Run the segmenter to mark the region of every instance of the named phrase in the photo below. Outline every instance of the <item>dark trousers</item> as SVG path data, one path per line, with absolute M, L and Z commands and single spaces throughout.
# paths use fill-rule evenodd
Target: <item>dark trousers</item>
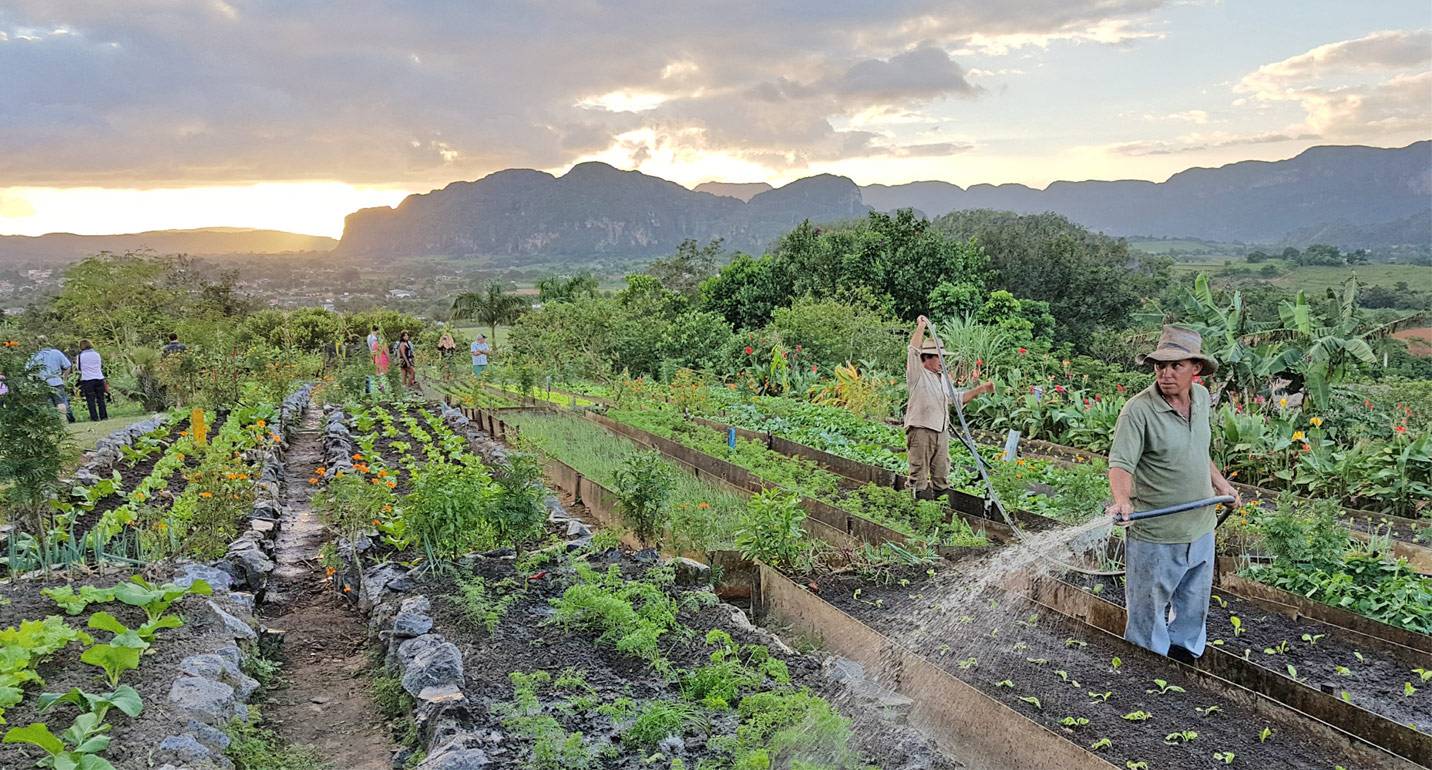
M 80 389 L 86 403 L 91 421 L 108 420 L 105 397 L 105 379 L 100 379 L 80 381 Z

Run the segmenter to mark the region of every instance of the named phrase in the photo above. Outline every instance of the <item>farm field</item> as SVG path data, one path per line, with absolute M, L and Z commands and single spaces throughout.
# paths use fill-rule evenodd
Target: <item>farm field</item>
M 66 425 L 31 362 L 43 345 L 74 346 L 25 316 L 0 318 L 0 494 L 4 515 L 0 553 L 0 766 L 105 769 L 578 768 L 901 770 L 966 767 L 1187 768 L 1191 767 L 1408 768 L 1432 763 L 1432 393 L 1412 326 L 1395 338 L 1354 304 L 1223 290 L 1206 274 L 1160 286 L 1124 276 L 1116 248 L 1082 256 L 1106 267 L 1120 320 L 1092 320 L 1092 299 L 1071 305 L 1017 295 L 1039 289 L 990 268 L 988 284 L 960 283 L 987 258 L 974 243 L 873 214 L 858 234 L 802 231 L 801 249 L 711 268 L 700 283 L 668 264 L 612 290 L 573 276 L 543 282 L 535 301 L 497 285 L 450 301 L 458 320 L 439 322 L 386 309 L 355 313 L 247 308 L 163 257 L 104 257 L 73 268 L 56 303 L 109 301 L 97 284 L 166 287 L 167 295 L 115 298 L 110 314 L 132 326 L 75 328 L 104 351 L 119 397 L 110 421 Z M 1120 413 L 1153 379 L 1133 359 L 1158 337 L 1162 319 L 1185 323 L 1224 366 L 1207 373 L 1209 457 L 1242 499 L 1218 506 L 1205 650 L 1196 660 L 1157 655 L 1122 638 L 1137 577 L 1126 576 L 1128 537 L 1105 513 Z M 949 476 L 918 494 L 904 424 L 911 320 L 926 315 L 952 385 L 978 391 L 950 412 Z M 494 365 L 474 378 L 463 348 L 496 318 Z M 182 328 L 185 350 L 131 344 Z M 391 361 L 381 370 L 362 339 L 374 326 Z M 886 252 L 826 257 L 885 238 L 904 245 Z M 457 366 L 436 354 L 443 329 L 458 337 Z M 917 282 L 910 254 L 936 273 Z

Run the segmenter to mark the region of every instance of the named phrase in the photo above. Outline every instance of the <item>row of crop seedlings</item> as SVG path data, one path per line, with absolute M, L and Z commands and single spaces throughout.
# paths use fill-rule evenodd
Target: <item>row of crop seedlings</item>
M 58 615 L 26 620 L 0 631 L 0 723 L 5 712 L 33 699 L 33 711 L 47 719 L 9 728 L 2 739 L 5 744 L 27 744 L 35 749 L 41 766 L 57 769 L 114 770 L 103 756 L 109 747 L 116 714 L 133 719 L 145 708 L 139 693 L 123 681 L 127 673 L 139 669 L 163 631 L 182 627 L 184 618 L 167 610 L 186 594 L 210 595 L 211 589 L 205 581 L 196 580 L 186 587 L 170 583 L 155 586 L 137 576 L 106 589 L 84 586 L 77 593 L 70 585 L 41 591 L 69 616 L 80 616 L 93 607 L 118 604 L 142 610 L 144 620 L 129 628 L 112 611 L 101 609 L 88 613 L 82 630 Z M 79 662 L 94 668 L 93 690 L 75 687 L 65 692 L 35 692 L 45 684 L 38 672 L 42 664 L 73 645 L 82 649 Z
M 821 468 L 811 461 L 787 456 L 770 449 L 760 442 L 738 437 L 732 446 L 716 431 L 685 419 L 673 409 L 643 408 L 627 403 L 606 413 L 611 419 L 671 440 L 744 468 L 770 484 L 800 495 L 824 502 L 846 511 L 869 519 L 913 538 L 935 545 L 982 547 L 989 544 L 984 536 L 973 531 L 963 519 L 949 516 L 946 506 L 936 501 L 917 501 L 908 493 L 871 483 L 855 487 L 843 477 Z
M 1421 633 L 1432 633 L 1432 581 L 1386 550 L 1386 542 L 1361 543 L 1349 540 L 1335 501 L 1310 501 L 1283 495 L 1275 501 L 1250 501 L 1238 510 L 1223 530 L 1222 548 L 1249 561 L 1241 573 L 1246 577 L 1364 615 L 1380 622 Z M 833 504 L 901 531 L 901 516 L 888 513 L 921 506 L 892 491 L 868 487 L 837 501 L 839 476 L 816 469 L 804 470 L 811 464 L 762 449 L 758 443 L 738 439 L 736 450 L 731 452 L 718 434 L 684 419 L 674 406 L 662 402 L 626 403 L 608 416 L 741 465 L 770 481 Z M 1066 522 L 1080 521 L 1098 515 L 1108 491 L 1100 463 L 1063 467 L 1049 461 L 1021 458 L 1013 462 L 997 462 L 991 451 L 992 480 L 1005 505 Z M 850 426 L 861 421 L 841 409 L 801 404 L 793 413 L 819 414 L 824 431 L 808 430 L 799 434 L 817 449 L 858 460 L 860 452 L 848 452 L 850 443 L 820 439 L 847 429 L 860 436 L 863 430 Z M 781 428 L 782 422 L 750 419 L 769 398 L 727 410 L 748 416 L 742 427 Z M 1028 491 L 1032 484 L 1054 489 L 1053 496 Z M 965 489 L 982 495 L 983 489 L 967 482 Z M 872 496 L 888 503 L 872 505 L 864 499 Z
M 368 525 L 354 536 L 379 534 L 392 550 L 368 549 L 361 564 L 354 548 L 329 553 L 340 591 L 362 593 L 362 606 L 370 609 L 393 672 L 385 685 L 405 712 L 442 692 L 440 702 L 423 706 L 425 735 L 438 742 L 419 748 L 419 731 L 409 731 L 410 767 L 464 766 L 478 757 L 499 767 L 588 768 L 643 762 L 657 768 L 767 768 L 791 758 L 820 758 L 822 767 L 854 770 L 868 766 L 851 747 L 851 722 L 806 686 L 819 678 L 809 659 L 792 671 L 786 655 L 758 642 L 759 634 L 710 610 L 718 601 L 709 589 L 678 586 L 673 569 L 622 553 L 610 532 L 563 541 L 569 516 L 553 511 L 535 460 L 521 452 L 507 453 L 507 465 L 487 465 L 466 450 L 467 441 L 430 409 L 401 404 L 351 405 L 330 413 L 325 430 L 325 465 L 314 469 L 312 484 L 322 487 L 315 504 L 325 516 Z M 490 707 L 469 710 L 451 688 L 492 703 Z M 397 565 L 417 557 L 421 564 L 410 571 Z M 445 641 L 460 636 L 463 650 Z
M 272 404 L 242 404 L 219 416 L 199 409 L 195 418 L 173 426 L 167 422 L 138 437 L 124 450 L 122 459 L 104 476 L 93 476 L 89 483 L 78 483 L 51 503 L 55 513 L 46 536 L 39 540 L 26 535 L 9 538 L 5 564 L 13 575 L 39 568 L 87 561 L 141 564 L 183 553 L 202 560 L 221 557 L 253 505 L 261 458 L 284 440 L 274 420 L 277 412 Z

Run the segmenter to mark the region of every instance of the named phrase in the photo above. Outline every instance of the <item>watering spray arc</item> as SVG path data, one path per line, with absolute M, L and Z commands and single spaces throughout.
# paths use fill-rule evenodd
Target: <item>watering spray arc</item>
M 998 499 L 998 495 L 989 476 L 987 468 L 964 415 L 961 398 L 955 397 L 954 402 L 961 429 L 959 439 L 972 457 L 987 492 L 984 502 L 986 514 L 993 505 L 1018 540 L 1025 541 L 1028 537 Z M 1229 504 L 1235 499 L 1230 496 L 1216 496 L 1145 511 L 1132 512 L 1127 519 L 1131 522 L 1182 512 L 1216 504 Z M 1045 551 L 1042 556 L 1047 560 L 1067 569 L 1088 575 L 1099 576 L 1119 576 L 1125 574 L 1125 569 L 1098 568 L 1070 563 Z M 933 336 L 940 365 L 940 376 L 947 393 L 954 393 L 945 365 L 942 343 L 937 336 Z M 1228 509 L 1218 518 L 1217 525 L 1221 525 L 1232 510 Z

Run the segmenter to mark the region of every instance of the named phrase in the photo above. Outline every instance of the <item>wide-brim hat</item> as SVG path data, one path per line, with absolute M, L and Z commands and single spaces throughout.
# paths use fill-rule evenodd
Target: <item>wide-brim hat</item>
M 1151 361 L 1169 362 L 1183 360 L 1198 360 L 1201 364 L 1200 375 L 1207 376 L 1217 371 L 1218 365 L 1216 360 L 1201 351 L 1201 335 L 1193 329 L 1176 325 L 1165 325 L 1156 348 L 1150 352 L 1137 357 L 1136 362 L 1142 366 Z
M 921 344 L 918 352 L 922 355 L 941 355 L 942 350 L 938 340 L 931 338 L 926 338 Z

